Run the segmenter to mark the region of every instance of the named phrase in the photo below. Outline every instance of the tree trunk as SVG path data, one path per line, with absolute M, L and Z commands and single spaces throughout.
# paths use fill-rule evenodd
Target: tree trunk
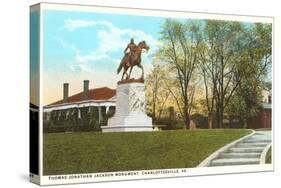
M 184 123 L 184 129 L 190 129 L 190 120 L 189 116 L 187 117 L 186 118 L 186 119 Z
M 155 116 L 156 118 L 156 109 L 155 105 L 156 107 L 155 103 L 153 103 L 152 114 L 152 121 L 155 122 L 155 118 L 156 120 Z
M 190 127 L 189 128 L 190 120 L 190 119 L 188 111 L 188 105 L 186 101 L 184 107 L 184 113 L 183 111 L 184 115 L 184 125 L 183 129 L 189 129 Z
M 247 128 L 247 118 L 244 118 L 243 121 L 243 128 Z
M 213 119 L 213 115 L 210 113 L 208 116 L 208 128 L 211 129 L 213 128 L 213 124 L 212 123 Z
M 216 120 L 217 128 L 223 128 L 223 109 L 224 111 L 223 106 L 221 103 L 221 99 L 219 99 L 216 105 Z
M 220 127 L 219 123 L 220 125 L 219 121 L 220 123 L 219 110 L 219 106 L 217 101 L 216 104 L 217 102 L 216 106 L 216 110 L 215 113 L 216 111 L 215 117 L 216 119 L 215 124 L 216 122 L 215 127 L 215 128 L 219 128 Z
M 220 128 L 224 128 L 223 122 L 224 118 L 223 113 L 224 110 L 222 106 L 221 105 L 220 112 L 220 121 L 219 125 L 220 123 Z
M 223 118 L 221 114 L 220 115 L 219 128 L 222 129 L 223 127 Z

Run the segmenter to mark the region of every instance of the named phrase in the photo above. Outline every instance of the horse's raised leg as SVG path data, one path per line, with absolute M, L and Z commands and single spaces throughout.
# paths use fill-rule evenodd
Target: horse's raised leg
M 127 72 L 128 71 L 128 67 L 125 66 L 123 71 L 122 80 L 124 80 L 124 76 L 126 75 L 125 80 L 128 80 L 129 78 L 129 76 Z
M 126 72 L 125 68 L 123 71 L 121 80 L 124 80 L 124 77 L 126 73 Z
M 130 79 L 129 78 L 129 76 L 127 72 L 126 74 L 126 80 Z
M 130 68 L 129 74 L 129 78 L 131 78 L 131 74 L 133 67 L 132 65 Z
M 123 80 L 124 74 L 124 70 L 122 74 L 121 80 Z

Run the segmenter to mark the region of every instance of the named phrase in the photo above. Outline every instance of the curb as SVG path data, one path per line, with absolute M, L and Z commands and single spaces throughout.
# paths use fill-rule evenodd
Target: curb
M 249 134 L 234 141 L 222 147 L 210 155 L 201 162 L 197 167 L 205 167 L 209 166 L 211 161 L 219 156 L 220 153 L 225 151 L 231 147 L 235 145 L 245 139 L 246 139 L 251 136 L 255 134 L 256 133 L 253 129 L 249 129 L 253 132 Z
M 272 143 L 271 143 L 267 145 L 262 152 L 260 158 L 260 164 L 265 164 L 266 162 L 266 156 L 268 151 L 272 145 Z

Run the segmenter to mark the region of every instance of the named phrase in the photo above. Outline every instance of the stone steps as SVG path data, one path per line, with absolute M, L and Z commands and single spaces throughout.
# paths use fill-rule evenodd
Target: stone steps
M 221 159 L 226 158 L 224 159 L 231 158 L 259 158 L 261 154 L 259 153 L 224 153 L 220 154 L 219 158 Z
M 231 158 L 229 159 L 216 159 L 212 161 L 211 162 L 211 166 L 223 166 L 240 165 L 244 165 L 255 164 L 259 164 L 260 159 L 258 158 L 234 158 L 236 159 Z
M 264 135 L 260 133 L 257 133 L 253 135 L 230 147 L 226 150 L 220 153 L 219 153 L 218 157 L 210 161 L 209 166 L 223 166 L 242 165 L 250 165 L 259 164 L 260 162 L 261 153 L 267 145 L 271 143 L 271 140 L 266 134 Z
M 264 147 L 233 147 L 229 149 L 228 152 L 244 153 L 248 153 L 257 152 L 261 153 L 263 151 Z
M 251 139 L 247 139 L 242 142 L 245 143 L 270 143 L 271 141 L 272 140 L 266 139 L 261 139 L 263 140 L 257 139 L 253 139 L 249 138 Z
M 244 147 L 242 148 L 253 147 L 264 147 L 268 145 L 268 143 L 267 142 L 263 142 L 251 143 L 242 143 L 244 142 L 240 143 L 237 145 L 235 146 L 238 147 L 242 147 L 240 148 Z

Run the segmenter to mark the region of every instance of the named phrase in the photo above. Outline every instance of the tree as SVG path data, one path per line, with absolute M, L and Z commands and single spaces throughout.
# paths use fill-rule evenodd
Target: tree
M 162 114 L 163 110 L 166 106 L 165 105 L 170 96 L 170 91 L 166 89 L 165 81 L 166 77 L 167 71 L 164 67 L 161 67 L 161 65 L 154 62 L 153 67 L 151 71 L 148 75 L 146 79 L 146 94 L 148 101 L 148 103 L 151 108 L 151 113 L 153 121 L 160 118 Z
M 241 72 L 240 76 L 242 80 L 239 82 L 236 94 L 236 98 L 239 98 L 240 102 L 233 103 L 227 111 L 232 111 L 229 109 L 237 109 L 231 112 L 238 113 L 244 122 L 244 127 L 247 127 L 247 119 L 248 119 L 256 115 L 259 109 L 262 102 L 262 92 L 265 90 L 270 91 L 272 86 L 271 82 L 267 82 L 265 81 L 268 74 L 271 70 L 271 53 L 272 49 L 271 42 L 272 38 L 271 37 L 271 24 L 263 24 L 257 23 L 250 27 L 245 28 L 244 41 L 245 46 L 244 50 L 240 52 L 240 58 L 243 64 L 239 66 L 237 71 Z M 242 104 L 244 105 L 237 105 Z
M 234 96 L 236 94 L 234 101 L 238 99 L 244 101 L 236 103 L 240 108 L 241 112 L 244 112 L 245 108 L 247 109 L 244 114 L 251 114 L 260 102 L 260 90 L 262 81 L 267 72 L 268 66 L 271 62 L 271 29 L 270 25 L 264 24 L 244 24 L 239 22 L 207 20 L 201 34 L 201 41 L 199 50 L 200 69 L 204 81 L 206 104 L 208 115 L 209 128 L 212 128 L 213 115 L 219 128 L 223 128 L 223 120 L 226 109 Z
M 190 115 L 194 104 L 193 102 L 197 85 L 203 85 L 205 92 L 205 102 L 201 103 L 205 106 L 208 116 L 208 128 L 223 128 L 223 120 L 225 115 L 234 114 L 238 114 L 246 123 L 248 118 L 254 116 L 261 103 L 262 90 L 271 88 L 270 83 L 266 82 L 271 69 L 272 49 L 271 43 L 272 37 L 272 24 L 248 23 L 229 21 L 210 20 L 190 21 L 185 22 L 168 19 L 163 24 L 160 41 L 161 45 L 156 53 L 156 57 L 163 64 L 167 65 L 167 72 L 164 81 L 166 87 L 174 99 L 179 111 L 183 118 L 184 122 L 184 128 L 189 127 Z
M 174 83 L 172 90 L 171 85 L 167 84 L 169 90 L 176 101 L 177 104 L 184 121 L 183 129 L 189 128 L 190 119 L 190 115 L 189 113 L 191 104 L 193 100 L 193 95 L 188 94 L 193 91 L 189 86 L 193 76 L 194 71 L 196 67 L 197 57 L 197 47 L 198 43 L 196 40 L 196 35 L 199 30 L 199 26 L 194 22 L 183 22 L 167 19 L 163 25 L 161 35 L 160 41 L 162 44 L 157 53 L 157 58 L 161 60 L 169 66 L 171 73 L 172 80 Z
M 202 33 L 203 43 L 200 49 L 200 58 L 201 62 L 200 65 L 202 72 L 204 81 L 205 89 L 206 101 L 208 112 L 208 123 L 210 128 L 212 128 L 213 117 L 214 115 L 214 111 L 215 109 L 216 122 L 219 128 L 222 128 L 223 126 L 224 109 L 228 104 L 236 89 L 240 81 L 239 72 L 236 71 L 237 65 L 238 62 L 236 60 L 239 55 L 240 48 L 242 47 L 241 43 L 242 28 L 241 23 L 237 22 L 231 22 L 212 20 L 205 21 L 206 25 Z
M 201 101 L 202 105 L 206 107 L 208 118 L 208 128 L 211 129 L 213 128 L 213 120 L 215 108 L 215 90 L 217 83 L 217 72 L 216 74 L 217 69 L 215 69 L 216 61 L 213 51 L 214 51 L 214 44 L 208 45 L 207 40 L 207 34 L 206 29 L 202 29 L 204 30 L 198 35 L 198 39 L 200 43 L 198 50 L 199 56 L 198 61 L 199 59 L 199 67 L 201 74 L 203 78 L 203 82 L 205 93 L 205 101 Z

